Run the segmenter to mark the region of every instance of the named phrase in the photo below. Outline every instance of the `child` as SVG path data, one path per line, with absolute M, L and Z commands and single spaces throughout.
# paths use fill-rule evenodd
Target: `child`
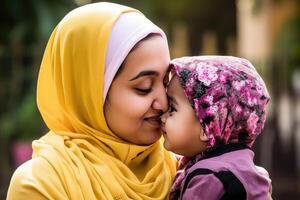
M 167 89 L 167 93 L 169 100 L 169 111 L 162 116 L 162 128 L 165 148 L 183 156 L 180 161 L 179 170 L 171 190 L 170 199 L 203 199 L 207 200 L 218 199 L 267 199 L 269 190 L 270 180 L 266 172 L 261 172 L 253 163 L 254 152 L 250 149 L 258 135 L 262 132 L 266 118 L 265 109 L 270 98 L 264 82 L 255 69 L 247 60 L 228 56 L 201 56 L 197 57 L 185 57 L 173 60 L 171 66 L 172 78 Z

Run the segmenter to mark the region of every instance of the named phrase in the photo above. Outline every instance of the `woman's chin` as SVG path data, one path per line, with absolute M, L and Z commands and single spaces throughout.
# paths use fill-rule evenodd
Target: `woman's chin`
M 159 131 L 158 131 L 150 137 L 147 142 L 148 145 L 152 144 L 158 141 L 161 137 L 162 133 Z
M 137 141 L 138 140 L 132 141 L 132 142 L 138 145 L 142 145 L 147 146 L 145 145 L 150 145 L 156 142 L 160 139 L 162 134 L 159 129 L 157 131 L 153 131 L 146 133 L 142 133 L 146 137 L 141 138 Z

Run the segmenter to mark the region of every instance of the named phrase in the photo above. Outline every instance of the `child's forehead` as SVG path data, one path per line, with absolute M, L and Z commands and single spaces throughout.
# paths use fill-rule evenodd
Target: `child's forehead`
M 167 86 L 167 93 L 178 93 L 178 91 L 182 86 L 180 84 L 178 76 L 176 74 L 172 73 L 172 74 L 169 78 L 170 81 L 169 82 Z

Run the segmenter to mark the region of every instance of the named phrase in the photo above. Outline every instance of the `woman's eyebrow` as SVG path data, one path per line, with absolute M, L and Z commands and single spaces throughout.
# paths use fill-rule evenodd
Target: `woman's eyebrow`
M 147 70 L 149 71 L 142 71 L 137 75 L 128 81 L 132 81 L 137 79 L 143 76 L 159 76 L 159 73 L 156 71 L 151 71 Z

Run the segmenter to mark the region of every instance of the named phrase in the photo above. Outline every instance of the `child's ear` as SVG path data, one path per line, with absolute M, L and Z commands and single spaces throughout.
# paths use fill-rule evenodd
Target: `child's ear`
M 209 139 L 206 134 L 205 134 L 203 130 L 202 130 L 200 134 L 200 140 L 203 142 L 207 142 Z

